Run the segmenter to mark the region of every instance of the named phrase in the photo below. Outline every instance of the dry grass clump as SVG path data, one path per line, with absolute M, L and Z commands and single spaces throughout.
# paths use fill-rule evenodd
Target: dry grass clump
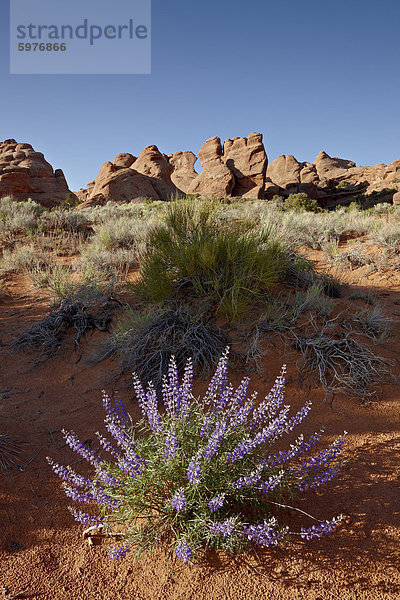
M 325 392 L 325 399 L 332 393 L 332 402 L 336 393 L 340 392 L 362 398 L 364 400 L 372 396 L 370 387 L 389 380 L 388 362 L 354 338 L 352 331 L 347 331 L 334 337 L 326 334 L 326 329 L 323 328 L 312 335 L 304 337 L 296 336 L 295 346 L 300 352 L 302 356 L 298 363 L 299 377 L 300 382 L 304 381 L 308 376 L 313 376 L 316 383 L 322 385 Z
M 375 305 L 372 310 L 364 309 L 356 313 L 356 314 L 353 318 L 354 321 L 360 324 L 365 334 L 373 339 L 384 339 L 389 335 L 391 327 L 393 323 L 393 319 L 385 314 L 381 306 Z
M 16 460 L 22 453 L 21 447 L 21 443 L 11 440 L 7 433 L 0 433 L 0 470 L 6 470 L 15 466 L 19 467 Z
M 181 370 L 189 357 L 193 358 L 193 367 L 196 372 L 202 366 L 203 372 L 207 372 L 215 362 L 216 357 L 222 352 L 226 345 L 226 339 L 220 331 L 206 324 L 199 318 L 191 316 L 187 307 L 182 306 L 178 308 L 155 308 L 144 314 L 131 309 L 127 310 L 120 320 L 111 340 L 107 341 L 94 360 L 102 360 L 112 355 L 119 355 L 120 361 L 118 377 L 125 372 L 129 373 L 136 372 L 140 378 L 146 381 L 152 381 L 157 388 L 161 385 L 162 378 L 167 372 L 171 355 L 175 356 L 178 369 Z
M 23 202 L 19 202 L 10 197 L 0 198 L 0 232 L 19 230 L 31 230 L 36 228 L 40 217 L 44 212 L 44 208 L 30 199 Z
M 103 290 L 94 285 L 82 285 L 62 301 L 57 310 L 54 310 L 39 322 L 35 323 L 15 339 L 11 346 L 13 352 L 25 351 L 34 352 L 39 352 L 39 359 L 47 359 L 56 353 L 69 329 L 73 328 L 76 332 L 74 340 L 74 348 L 79 350 L 81 337 L 89 330 L 97 329 L 103 331 L 108 331 L 108 324 L 111 319 L 112 310 L 115 305 L 115 299 L 112 295 L 113 289 Z
M 29 245 L 17 246 L 12 250 L 3 249 L 3 255 L 0 264 L 0 273 L 6 273 L 17 272 L 32 265 L 35 261 L 35 249 L 32 243 Z

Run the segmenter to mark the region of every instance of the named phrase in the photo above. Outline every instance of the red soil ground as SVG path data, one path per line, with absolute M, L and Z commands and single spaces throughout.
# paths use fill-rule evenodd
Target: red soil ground
M 108 560 L 105 543 L 90 547 L 82 536 L 82 528 L 72 518 L 66 508 L 68 504 L 57 479 L 44 459 L 47 455 L 66 465 L 77 460 L 64 446 L 61 429 L 74 429 L 82 440 L 93 440 L 95 431 L 102 428 L 101 390 L 112 366 L 110 361 L 89 367 L 84 360 L 104 334 L 97 333 L 84 342 L 84 357 L 78 364 L 71 343 L 63 348 L 59 356 L 33 369 L 31 356 L 2 354 L 0 369 L 0 431 L 7 431 L 11 438 L 26 442 L 21 463 L 26 463 L 22 470 L 9 470 L 0 474 L 0 597 L 36 600 L 223 600 L 255 599 L 286 600 L 386 600 L 400 598 L 400 501 L 399 476 L 400 452 L 399 389 L 396 383 L 379 388 L 377 398 L 365 406 L 338 397 L 333 412 L 323 400 L 323 393 L 310 381 L 300 388 L 296 382 L 296 353 L 284 352 L 283 347 L 267 346 L 267 353 L 261 362 L 262 374 L 252 376 L 251 390 L 257 389 L 261 398 L 267 393 L 283 363 L 287 362 L 290 383 L 287 387 L 286 401 L 297 409 L 310 397 L 313 401 L 313 408 L 305 431 L 314 431 L 326 424 L 325 443 L 329 442 L 346 429 L 349 433 L 343 456 L 350 461 L 338 479 L 316 493 L 311 493 L 296 501 L 296 505 L 322 519 L 343 513 L 346 521 L 334 534 L 311 542 L 297 542 L 288 547 L 246 554 L 236 559 L 220 554 L 194 566 L 167 557 L 161 551 L 134 564 L 129 556 L 117 562 Z M 0 341 L 4 350 L 15 335 L 46 314 L 48 302 L 29 286 L 23 275 L 12 275 L 7 283 L 8 293 L 0 302 Z M 386 276 L 362 281 L 360 269 L 348 275 L 353 284 L 373 286 L 387 312 L 395 319 L 392 339 L 383 346 L 376 344 L 376 352 L 393 360 L 392 372 L 400 374 L 399 353 L 400 308 L 393 303 L 400 298 L 400 286 L 392 286 Z M 120 382 L 121 395 L 133 417 L 138 417 L 137 405 L 131 393 L 124 390 Z M 299 524 L 298 517 L 288 510 L 285 515 L 289 522 Z M 231 373 L 232 382 L 237 384 L 245 374 Z M 206 382 L 198 380 L 195 392 L 205 388 Z

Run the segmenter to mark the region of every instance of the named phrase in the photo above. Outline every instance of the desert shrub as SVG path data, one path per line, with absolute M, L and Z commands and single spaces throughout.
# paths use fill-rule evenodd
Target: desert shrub
M 47 228 L 52 228 L 75 232 L 80 230 L 83 224 L 87 223 L 87 218 L 83 211 L 76 211 L 65 208 L 58 206 L 60 207 L 55 207 L 48 212 L 44 213 L 43 218 L 46 224 Z
M 296 292 L 296 298 L 295 311 L 297 316 L 298 316 L 307 311 L 316 311 L 319 316 L 326 317 L 331 313 L 335 306 L 334 302 L 324 296 L 322 287 L 319 283 L 315 283 L 304 292 Z
M 164 223 L 154 227 L 148 235 L 146 252 L 143 254 L 140 269 L 140 279 L 134 289 L 143 296 L 154 301 L 162 301 L 176 294 L 183 287 L 199 297 L 212 297 L 217 304 L 217 314 L 225 314 L 233 321 L 245 312 L 252 300 L 261 298 L 267 289 L 287 270 L 287 254 L 282 243 L 273 238 L 271 228 L 256 228 L 247 222 L 234 223 L 226 227 L 219 225 L 216 216 L 216 206 L 206 201 L 177 201 L 169 204 Z
M 364 309 L 358 312 L 354 315 L 353 320 L 360 324 L 364 332 L 370 337 L 374 339 L 384 339 L 389 333 L 394 320 L 386 315 L 385 314 L 381 306 L 375 305 L 372 310 Z
M 340 392 L 365 399 L 371 396 L 370 386 L 388 381 L 389 377 L 387 361 L 356 340 L 350 330 L 335 336 L 333 332 L 327 336 L 327 332 L 333 323 L 329 323 L 320 331 L 316 331 L 313 335 L 304 337 L 296 336 L 295 341 L 295 346 L 300 352 L 302 357 L 298 364 L 300 383 L 310 376 L 314 377 L 315 382 L 322 385 L 325 391 L 325 399 L 330 393 L 334 399 L 336 393 Z
M 138 377 L 134 375 L 134 388 L 144 417 L 135 427 L 119 400 L 115 406 L 104 392 L 103 401 L 106 412 L 106 429 L 113 439 L 113 444 L 98 432 L 99 443 L 109 454 L 109 460 L 102 459 L 98 452 L 81 443 L 73 432 L 63 432 L 69 447 L 94 468 L 94 477 L 83 477 L 73 470 L 48 459 L 54 471 L 62 479 L 65 494 L 75 502 L 96 505 L 96 511 L 71 507 L 71 512 L 78 523 L 101 526 L 105 534 L 118 539 L 119 544 L 109 548 L 110 558 L 118 559 L 130 551 L 136 557 L 160 544 L 188 563 L 210 549 L 239 552 L 252 545 L 275 546 L 294 536 L 304 539 L 316 538 L 331 532 L 341 520 L 341 516 L 324 521 L 317 519 L 315 524 L 292 531 L 278 520 L 278 506 L 308 489 L 315 489 L 328 482 L 337 474 L 339 466 L 337 458 L 344 444 L 344 436 L 338 437 L 329 447 L 318 452 L 313 451 L 320 440 L 321 431 L 305 438 L 301 434 L 288 448 L 275 451 L 274 444 L 304 421 L 312 407 L 309 401 L 291 417 L 289 406 L 283 405 L 285 382 L 283 370 L 271 391 L 259 405 L 255 404 L 255 394 L 247 398 L 249 379 L 245 378 L 235 391 L 227 378 L 227 351 L 222 357 L 203 399 L 192 397 L 192 363 L 188 359 L 181 384 L 175 362 L 171 359 L 168 376 L 164 381 L 162 395 L 165 412 L 160 413 L 156 393 L 151 384 L 144 390 Z
M 311 212 L 320 212 L 321 210 L 318 204 L 317 200 L 309 198 L 306 194 L 302 193 L 295 193 L 289 195 L 284 202 L 284 210 L 292 210 L 296 212 L 304 212 L 302 211 Z
M 388 247 L 394 249 L 398 252 L 400 240 L 400 226 L 398 221 L 393 222 L 389 223 L 383 220 L 379 220 L 371 233 L 371 238 L 375 241 L 380 245 Z
M 21 229 L 26 230 L 33 229 L 37 226 L 37 222 L 40 216 L 44 211 L 43 207 L 29 199 L 27 201 L 19 202 L 10 197 L 5 197 L 0 199 L 0 231 L 12 231 L 16 229 Z
M 41 288 L 46 288 L 50 290 L 55 298 L 61 300 L 70 296 L 79 285 L 74 277 L 72 266 L 56 265 L 50 265 L 44 262 L 38 261 L 34 261 L 36 262 L 27 268 L 27 273 L 34 287 Z
M 349 295 L 349 299 L 354 300 L 358 300 L 358 299 L 362 300 L 367 304 L 371 305 L 375 305 L 376 301 L 376 296 L 372 291 L 368 290 L 369 291 L 359 290 L 355 290 Z
M 111 319 L 111 313 L 114 306 L 114 302 L 111 296 L 112 288 L 102 289 L 94 284 L 86 284 L 75 288 L 73 293 L 62 300 L 57 309 L 53 310 L 40 321 L 35 323 L 22 333 L 12 342 L 10 349 L 14 352 L 24 351 L 39 352 L 39 358 L 47 359 L 56 353 L 68 331 L 72 328 L 76 331 L 74 342 L 75 349 L 79 349 L 82 336 L 89 330 L 98 329 L 102 331 L 108 331 L 108 324 Z
M 27 268 L 35 262 L 35 251 L 33 245 L 24 245 L 22 246 L 18 246 L 12 250 L 3 250 L 3 255 L 0 261 L 0 273 L 17 272 L 24 268 Z
M 163 377 L 167 372 L 169 359 L 172 354 L 176 357 L 178 368 L 182 369 L 187 359 L 192 356 L 193 366 L 196 371 L 200 366 L 205 374 L 215 362 L 215 357 L 221 353 L 225 345 L 226 341 L 221 332 L 202 322 L 201 318 L 191 316 L 187 307 L 181 305 L 178 309 L 168 308 L 154 308 L 146 313 L 141 313 L 132 309 L 127 309 L 121 317 L 113 333 L 113 337 L 103 347 L 96 359 L 100 360 L 114 354 L 120 357 L 120 373 L 136 371 L 146 381 L 152 380 L 158 389 Z
M 86 273 L 92 271 L 101 271 L 107 269 L 111 269 L 119 272 L 133 265 L 138 265 L 140 253 L 145 250 L 146 241 L 147 235 L 153 224 L 150 220 L 142 220 L 120 215 L 114 219 L 93 225 L 94 234 L 89 244 L 82 245 L 80 250 L 82 270 Z
M 289 254 L 290 259 L 285 273 L 284 282 L 292 286 L 306 289 L 313 285 L 316 280 L 317 276 L 311 261 L 293 252 Z
M 342 294 L 342 286 L 340 282 L 335 277 L 327 273 L 319 275 L 318 282 L 320 285 L 323 293 L 331 298 L 341 298 Z

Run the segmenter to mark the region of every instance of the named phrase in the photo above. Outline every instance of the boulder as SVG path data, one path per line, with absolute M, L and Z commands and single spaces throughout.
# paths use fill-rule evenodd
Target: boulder
M 193 181 L 198 175 L 193 165 L 196 163 L 197 159 L 196 155 L 190 151 L 185 151 L 181 152 L 175 152 L 167 157 L 172 168 L 171 180 L 177 188 L 185 194 L 187 194 L 190 187 Z
M 136 159 L 136 157 L 129 153 L 119 153 L 114 159 L 113 161 L 112 161 L 115 166 L 120 167 L 130 167 Z
M 258 199 L 264 197 L 264 187 L 268 160 L 263 143 L 263 137 L 261 133 L 253 133 L 246 137 L 237 137 L 225 140 L 223 150 L 223 160 L 235 177 L 235 183 L 231 193 L 234 196 L 240 196 Z
M 85 206 L 93 206 L 97 204 L 102 204 L 108 201 L 112 201 L 120 203 L 135 201 L 141 201 L 146 197 L 150 197 L 156 200 L 161 199 L 153 186 L 151 178 L 144 175 L 129 167 L 125 168 L 117 166 L 111 162 L 106 162 L 102 166 L 93 186 L 90 186 L 90 192 L 84 203 Z M 89 186 L 87 191 L 89 192 Z
M 337 157 L 330 157 L 325 151 L 321 151 L 314 160 L 314 164 L 320 181 L 322 185 L 326 182 L 329 186 L 329 181 L 345 176 L 349 169 L 356 167 L 356 163 L 345 159 L 341 159 Z
M 281 155 L 271 163 L 268 166 L 266 175 L 273 183 L 281 188 L 288 193 L 295 193 L 299 191 L 300 179 L 300 173 L 302 169 L 302 165 L 291 155 Z
M 146 176 L 156 192 L 158 198 L 152 199 L 168 200 L 172 197 L 179 195 L 179 191 L 171 179 L 172 167 L 169 162 L 167 157 L 159 151 L 156 145 L 150 145 L 144 149 L 130 167 L 138 173 Z
M 235 178 L 232 172 L 225 164 L 222 157 L 222 147 L 220 137 L 214 137 L 207 140 L 203 146 L 199 149 L 199 157 L 203 170 L 201 173 L 194 178 L 188 189 L 188 194 L 198 194 L 203 197 L 210 196 L 216 196 L 223 197 L 230 196 L 235 184 Z
M 393 195 L 393 200 L 392 200 L 394 205 L 400 205 L 400 190 Z
M 52 166 L 46 161 L 43 154 L 35 151 L 30 144 L 18 143 L 12 138 L 0 143 L 0 196 L 11 196 L 16 200 L 22 201 L 29 198 L 49 209 L 66 201 L 67 194 L 71 194 L 62 169 L 53 170 Z

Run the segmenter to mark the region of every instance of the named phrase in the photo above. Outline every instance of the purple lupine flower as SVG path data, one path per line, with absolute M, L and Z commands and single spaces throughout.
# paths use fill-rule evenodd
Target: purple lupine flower
M 47 460 L 50 465 L 55 473 L 64 481 L 73 484 L 74 486 L 83 488 L 90 487 L 96 483 L 91 479 L 78 474 L 70 467 L 66 467 L 52 460 L 51 458 L 47 457 Z
M 179 540 L 176 546 L 175 551 L 178 558 L 183 560 L 185 563 L 189 561 L 192 557 L 193 554 L 192 551 L 187 544 L 185 540 Z
M 285 386 L 286 381 L 285 379 L 286 365 L 283 365 L 281 373 L 276 379 L 272 388 L 265 398 L 255 410 L 253 414 L 252 427 L 258 426 L 265 417 L 270 418 L 278 411 L 284 400 Z
M 282 470 L 276 474 L 271 476 L 265 481 L 260 483 L 260 490 L 265 493 L 269 492 L 276 488 L 280 483 L 286 471 Z
M 96 475 L 97 479 L 102 481 L 105 485 L 114 487 L 114 488 L 121 484 L 122 482 L 106 471 L 100 468 L 96 468 Z
M 266 427 L 252 438 L 248 437 L 237 444 L 235 448 L 227 454 L 227 461 L 234 462 L 243 458 L 247 454 L 258 446 L 268 441 L 274 440 L 283 435 L 287 422 L 287 415 L 290 407 L 286 406 L 281 411 L 277 417 Z
M 235 530 L 236 526 L 232 519 L 229 519 L 222 522 L 217 521 L 212 523 L 209 527 L 209 531 L 214 535 L 221 535 L 225 537 L 231 536 Z
M 230 404 L 232 397 L 233 391 L 233 387 L 231 383 L 227 383 L 227 384 L 224 388 L 219 394 L 214 396 L 213 403 L 210 409 L 210 414 L 217 415 L 226 409 L 226 407 Z
M 179 416 L 181 405 L 181 389 L 179 385 L 178 370 L 174 355 L 171 357 L 168 369 L 168 377 L 163 378 L 162 388 L 163 402 L 168 413 L 172 416 Z
M 244 403 L 247 395 L 248 386 L 250 381 L 250 377 L 245 377 L 240 383 L 236 390 L 235 391 L 232 396 L 231 401 L 232 406 L 243 406 Z
M 187 477 L 190 483 L 195 484 L 199 483 L 200 479 L 201 469 L 201 464 L 197 456 L 196 456 L 191 459 L 191 460 L 188 466 L 187 475 Z
M 157 394 L 152 382 L 149 381 L 146 395 L 147 401 L 147 416 L 151 429 L 155 432 L 159 432 L 163 430 L 161 423 L 160 415 L 158 409 Z
M 131 551 L 129 544 L 127 544 L 123 546 L 116 546 L 110 547 L 107 549 L 110 558 L 113 559 L 117 560 L 125 557 L 127 553 Z
M 94 451 L 81 442 L 76 435 L 72 432 L 68 432 L 63 429 L 62 432 L 65 440 L 68 446 L 74 451 L 94 466 L 99 465 L 101 461 Z
M 123 404 L 121 399 L 117 398 L 114 401 L 115 407 L 113 407 L 111 399 L 103 389 L 102 394 L 102 398 L 103 406 L 107 415 L 114 419 L 120 426 L 124 427 L 128 427 L 131 425 L 131 421 L 127 412 Z
M 133 385 L 136 396 L 144 418 L 147 418 L 147 398 L 140 380 L 135 372 L 133 374 Z
M 258 525 L 251 525 L 243 527 L 241 535 L 258 544 L 267 547 L 273 545 L 278 545 L 286 535 L 288 531 L 288 528 L 282 528 L 280 531 L 275 528 L 277 523 L 276 519 L 272 518 L 268 521 Z
M 289 433 L 304 420 L 309 413 L 311 409 L 312 403 L 311 401 L 307 401 L 301 409 L 288 421 L 287 426 L 285 430 L 285 433 Z
M 318 443 L 323 432 L 325 428 L 321 428 L 320 432 L 317 432 L 304 441 L 304 436 L 301 434 L 297 439 L 294 444 L 291 444 L 289 449 L 287 450 L 277 452 L 275 455 L 270 455 L 268 459 L 268 464 L 271 466 L 276 466 L 288 461 L 296 457 L 298 458 L 302 456 L 308 452 Z
M 242 458 L 252 449 L 252 440 L 249 436 L 247 438 L 238 443 L 233 450 L 227 453 L 227 460 L 233 463 Z
M 120 447 L 125 448 L 131 447 L 132 443 L 132 438 L 127 434 L 113 417 L 108 414 L 104 420 L 106 429 L 115 440 Z
M 229 383 L 227 377 L 228 358 L 229 352 L 229 346 L 224 351 L 218 363 L 216 371 L 210 382 L 210 383 L 204 396 L 204 401 L 206 404 L 211 403 L 217 396 L 219 394 L 221 395 Z
M 104 505 L 108 509 L 112 511 L 117 510 L 119 506 L 117 500 L 116 500 L 104 492 L 101 488 L 92 486 L 94 487 L 89 488 L 88 493 L 92 499 L 96 501 L 99 504 Z
M 253 409 L 255 399 L 257 394 L 256 390 L 252 395 L 248 402 L 243 406 L 237 406 L 233 407 L 229 412 L 229 430 L 233 431 L 235 430 L 248 420 L 249 415 Z
M 182 510 L 185 506 L 186 499 L 185 497 L 184 488 L 182 487 L 177 490 L 171 501 L 171 504 L 172 508 L 178 511 Z
M 67 507 L 73 516 L 76 521 L 82 524 L 91 526 L 101 524 L 104 519 L 96 515 L 91 515 L 87 513 L 77 509 L 73 507 Z
M 175 457 L 176 456 L 177 446 L 177 440 L 175 432 L 171 431 L 167 434 L 165 441 L 164 453 L 166 460 L 171 459 Z
M 98 439 L 100 444 L 103 448 L 105 450 L 111 454 L 114 458 L 118 458 L 121 455 L 115 447 L 105 438 L 98 432 L 96 432 L 96 435 Z
M 343 436 L 339 436 L 329 447 L 323 450 L 309 460 L 304 462 L 300 468 L 292 468 L 290 473 L 295 475 L 298 479 L 298 490 L 303 491 L 310 489 L 314 489 L 331 480 L 338 472 L 337 467 L 332 464 L 341 450 L 343 446 L 347 432 L 345 431 Z
M 208 503 L 208 507 L 211 513 L 215 512 L 223 506 L 225 498 L 225 494 L 221 494 L 217 496 L 216 496 L 209 501 Z
M 114 401 L 116 414 L 120 420 L 123 426 L 128 427 L 132 426 L 131 420 L 129 416 L 121 399 L 119 398 L 115 398 Z
M 190 400 L 192 396 L 193 366 L 191 357 L 187 361 L 184 372 L 183 379 L 181 387 L 181 408 L 180 413 L 183 418 L 188 415 L 190 407 Z
M 207 446 L 203 453 L 204 458 L 209 461 L 216 454 L 221 441 L 227 430 L 227 423 L 223 421 L 216 424 L 216 426 L 214 430 L 209 437 Z
M 63 481 L 62 485 L 65 495 L 70 498 L 76 502 L 88 502 L 88 503 L 92 502 L 92 496 L 87 492 L 70 485 Z
M 233 486 L 238 489 L 245 487 L 250 487 L 257 484 L 261 478 L 264 465 L 259 465 L 256 469 L 247 476 L 243 476 L 234 482 L 233 481 Z
M 300 538 L 310 540 L 314 538 L 318 538 L 324 535 L 331 533 L 339 524 L 343 519 L 343 515 L 339 515 L 338 517 L 334 517 L 332 520 L 327 520 L 322 522 L 318 525 L 314 525 L 310 527 L 306 528 L 301 528 Z
M 139 462 L 135 458 L 130 460 L 122 457 L 118 459 L 117 464 L 121 471 L 122 471 L 127 475 L 134 478 L 142 474 L 145 465 L 144 461 Z

